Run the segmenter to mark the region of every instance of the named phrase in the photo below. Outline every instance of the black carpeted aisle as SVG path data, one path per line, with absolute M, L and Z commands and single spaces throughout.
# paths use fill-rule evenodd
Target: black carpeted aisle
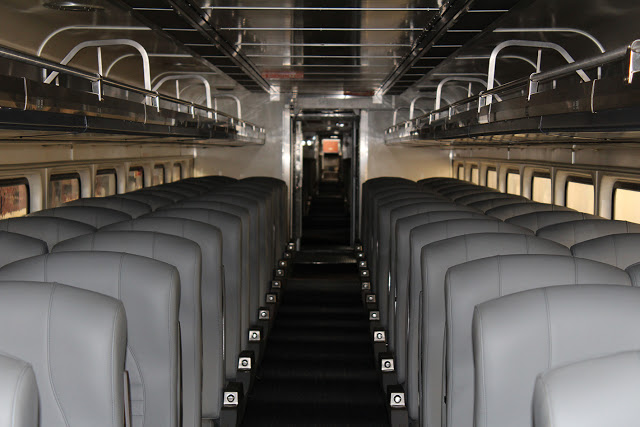
M 375 368 L 367 318 L 362 304 L 356 264 L 295 265 L 293 275 L 288 281 L 267 345 L 265 355 L 258 373 L 258 378 L 249 396 L 243 426 L 388 426 L 384 398 Z

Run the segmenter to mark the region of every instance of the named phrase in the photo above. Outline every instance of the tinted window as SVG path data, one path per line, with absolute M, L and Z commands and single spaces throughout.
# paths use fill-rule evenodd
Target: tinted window
M 457 176 L 458 179 L 463 180 L 464 178 L 464 167 L 463 165 L 459 165 L 458 167 Z
M 140 189 L 144 187 L 144 171 L 142 167 L 131 167 L 128 173 L 127 182 L 127 187 L 129 191 L 134 191 Z
M 516 171 L 508 171 L 506 176 L 507 182 L 507 193 L 516 195 L 520 195 L 520 174 Z
M 165 170 L 163 165 L 155 165 L 153 169 L 153 174 L 152 185 L 159 185 L 164 184 L 164 172 Z
M 550 177 L 546 176 L 542 176 L 534 175 L 532 183 L 532 199 L 537 202 L 544 203 L 551 203 L 552 198 L 551 195 L 551 181 Z
M 613 219 L 640 223 L 640 185 L 636 184 L 622 183 L 618 183 L 614 191 L 613 215 Z
M 486 183 L 486 185 L 491 188 L 497 189 L 498 187 L 497 176 L 497 172 L 495 168 L 491 168 L 487 170 Z
M 479 170 L 478 166 L 471 166 L 470 173 L 471 171 L 471 182 L 475 184 L 479 184 Z
M 177 181 L 182 179 L 182 164 L 178 163 L 175 163 L 173 166 L 172 179 L 173 181 Z
M 29 189 L 27 180 L 23 178 L 19 179 L 5 180 L 0 180 L 0 219 L 3 219 L 27 215 L 29 209 Z
M 117 193 L 117 180 L 116 171 L 113 169 L 109 169 L 107 170 L 101 170 L 97 171 L 95 179 L 94 188 L 94 197 L 103 197 L 112 195 Z
M 566 206 L 581 212 L 592 214 L 594 213 L 594 186 L 589 178 L 570 177 L 566 186 Z
M 80 176 L 78 173 L 53 175 L 50 177 L 49 188 L 49 208 L 52 208 L 60 206 L 67 202 L 80 198 Z

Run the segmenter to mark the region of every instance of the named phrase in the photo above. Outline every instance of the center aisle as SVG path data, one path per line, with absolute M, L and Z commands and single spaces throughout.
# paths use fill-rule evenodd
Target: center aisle
M 292 274 L 289 279 L 268 341 L 264 358 L 252 391 L 249 395 L 243 426 L 388 426 L 384 398 L 375 367 L 367 317 L 361 300 L 357 266 L 351 255 L 331 253 L 302 253 L 297 255 Z M 324 264 L 311 264 L 322 260 Z

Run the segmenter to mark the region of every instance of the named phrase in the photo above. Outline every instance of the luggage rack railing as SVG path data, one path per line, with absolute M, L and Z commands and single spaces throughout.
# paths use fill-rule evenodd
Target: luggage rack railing
M 194 118 L 198 116 L 206 119 L 212 115 L 217 119 L 212 121 L 215 125 L 234 129 L 241 136 L 254 136 L 263 137 L 266 133 L 265 128 L 208 107 L 160 93 L 157 91 L 149 90 L 108 78 L 97 73 L 93 73 L 22 52 L 0 45 L 0 57 L 37 67 L 86 80 L 92 83 L 92 91 L 101 102 L 103 98 L 103 87 L 107 86 L 138 94 L 144 96 L 144 103 L 153 107 L 160 111 L 160 100 L 188 108 L 189 115 Z M 24 98 L 27 99 L 27 93 Z
M 421 116 L 393 125 L 385 130 L 385 137 L 394 139 L 409 138 L 418 135 L 420 129 L 442 119 L 451 119 L 455 114 L 465 111 L 470 111 L 472 107 L 476 108 L 479 115 L 484 107 L 489 106 L 493 95 L 505 95 L 510 92 L 521 90 L 527 94 L 527 99 L 537 92 L 540 83 L 554 80 L 574 74 L 578 71 L 592 69 L 627 58 L 629 65 L 628 72 L 625 78 L 627 83 L 632 83 L 635 74 L 640 73 L 640 40 L 635 40 L 630 44 L 583 60 L 577 61 L 543 72 L 534 73 L 529 76 L 518 79 L 455 102 L 438 109 L 433 110 Z

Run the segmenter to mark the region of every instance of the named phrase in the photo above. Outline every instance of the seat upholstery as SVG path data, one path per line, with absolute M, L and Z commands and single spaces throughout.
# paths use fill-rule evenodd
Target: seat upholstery
M 53 283 L 7 281 L 0 283 L 0 322 L 6 326 L 0 329 L 0 353 L 23 360 L 31 365 L 35 374 L 40 404 L 40 427 L 122 427 L 124 422 L 124 371 L 127 330 L 125 310 L 121 302 L 111 297 L 79 288 Z
M 447 197 L 454 201 L 462 197 L 473 194 L 473 195 L 477 194 L 490 193 L 498 193 L 498 191 L 492 188 L 480 186 L 475 186 L 475 188 L 471 187 L 467 189 L 460 189 L 449 191 L 446 194 Z
M 243 330 L 243 325 L 247 325 L 248 319 L 241 318 L 241 299 L 243 282 L 242 278 L 241 251 L 242 231 L 240 219 L 233 215 L 222 212 L 204 209 L 185 209 L 173 209 L 161 210 L 151 213 L 146 217 L 183 218 L 203 222 L 219 229 L 222 233 L 223 247 L 222 257 L 224 268 L 224 312 L 225 362 L 225 374 L 227 378 L 234 378 L 237 370 L 237 362 L 244 340 L 248 340 L 246 326 Z
M 511 217 L 504 221 L 527 228 L 535 232 L 540 229 L 550 225 L 577 220 L 594 219 L 605 219 L 597 216 L 575 211 L 541 211 L 537 212 L 532 212 Z
M 586 219 L 566 222 L 552 225 L 539 229 L 536 234 L 541 237 L 552 240 L 569 247 L 581 242 L 608 235 L 640 232 L 640 224 L 623 221 L 608 220 L 607 221 Z
M 0 231 L 0 267 L 21 259 L 48 253 L 47 245 L 44 241 L 27 236 L 15 233 Z
M 474 307 L 486 301 L 517 292 L 542 287 L 559 285 L 611 283 L 622 285 L 630 285 L 629 277 L 623 270 L 604 263 L 569 256 L 547 255 L 501 255 L 472 261 L 450 267 L 445 278 L 446 308 L 446 387 L 447 427 L 461 427 L 473 425 L 474 377 L 472 334 L 471 330 Z
M 55 246 L 52 252 L 98 251 L 121 252 L 151 258 L 175 266 L 180 274 L 180 296 L 179 317 L 181 333 L 182 356 L 182 404 L 183 426 L 199 426 L 201 418 L 202 359 L 201 298 L 201 249 L 195 242 L 180 237 L 158 233 L 138 231 L 109 231 L 82 236 L 62 242 Z
M 125 194 L 138 195 L 149 195 L 153 196 L 160 197 L 171 200 L 171 202 L 176 202 L 187 198 L 187 196 L 180 193 L 174 190 L 173 191 L 159 188 L 160 187 L 149 187 Z
M 422 386 L 421 405 L 421 417 L 430 425 L 438 425 L 441 421 L 444 361 L 445 301 L 445 276 L 448 269 L 455 265 L 476 259 L 505 254 L 534 254 L 571 255 L 565 248 L 554 242 L 522 233 L 521 229 L 519 234 L 488 232 L 490 233 L 466 234 L 432 243 L 422 248 L 421 261 L 421 284 L 422 298 L 416 297 L 419 293 L 411 282 L 409 298 L 418 300 L 418 304 L 410 306 L 409 317 L 410 324 L 421 326 L 409 327 L 409 356 L 408 393 L 417 394 L 419 389 L 417 380 L 419 371 Z
M 0 427 L 33 427 L 38 426 L 39 413 L 38 408 L 39 403 L 38 392 L 35 375 L 33 369 L 30 364 L 22 360 L 5 355 L 0 354 Z
M 197 221 L 179 218 L 159 218 L 145 217 L 104 227 L 101 231 L 144 231 L 159 232 L 185 238 L 195 242 L 200 246 L 202 255 L 201 297 L 202 311 L 202 333 L 203 359 L 207 363 L 203 363 L 202 402 L 202 410 L 203 418 L 210 419 L 219 419 L 223 388 L 225 383 L 223 344 L 223 310 L 222 299 L 224 282 L 222 260 L 222 236 L 219 229 L 208 224 Z
M 396 370 L 403 383 L 406 373 L 406 343 L 403 339 L 406 335 L 406 322 L 398 322 L 398 319 L 407 319 L 407 302 L 409 274 L 409 264 L 410 248 L 408 244 L 411 230 L 418 226 L 441 221 L 468 218 L 487 218 L 484 214 L 451 207 L 451 205 L 439 203 L 420 208 L 428 211 L 397 219 L 395 231 L 392 235 L 395 239 L 392 250 L 390 268 L 391 280 L 389 290 L 389 336 L 389 346 L 396 354 L 396 359 L 400 362 L 396 364 Z M 402 340 L 402 345 L 396 346 L 396 340 Z M 437 209 L 448 209 L 453 209 L 438 211 Z
M 610 285 L 571 285 L 536 289 L 505 296 L 476 306 L 473 321 L 473 334 L 475 377 L 474 425 L 480 427 L 506 427 L 532 425 L 532 399 L 537 375 L 545 371 L 562 365 L 618 352 L 640 349 L 640 328 L 620 326 L 640 323 L 640 289 L 628 286 Z
M 173 202 L 171 199 L 149 193 L 145 194 L 140 192 L 128 192 L 130 193 L 116 194 L 118 195 L 109 196 L 109 198 L 120 199 L 125 199 L 130 200 L 139 201 L 146 204 L 150 206 L 151 210 L 154 211 L 159 208 L 165 206 L 172 204 Z
M 505 196 L 500 198 L 494 198 L 477 201 L 470 203 L 466 203 L 467 205 L 475 208 L 486 213 L 488 210 L 498 207 L 513 204 L 517 204 L 525 202 L 528 200 L 517 196 L 516 197 L 510 196 Z M 536 202 L 527 201 L 530 203 L 534 203 Z
M 568 427 L 635 426 L 640 425 L 640 407 L 637 402 L 640 397 L 640 351 L 629 351 L 582 361 L 555 368 L 538 375 L 535 385 L 533 400 L 533 415 L 535 427 Z
M 129 214 L 112 209 L 89 206 L 60 206 L 60 207 L 42 210 L 30 214 L 29 217 L 40 217 L 38 216 L 64 218 L 85 223 L 96 228 L 100 228 L 107 225 L 118 222 L 133 219 Z
M 152 210 L 150 206 L 142 201 L 138 201 L 125 198 L 100 197 L 94 197 L 90 198 L 80 198 L 66 203 L 62 206 L 90 206 L 111 209 L 126 213 L 133 218 L 135 218 L 150 212 Z
M 163 184 L 155 186 L 149 187 L 147 188 L 151 191 L 161 191 L 167 193 L 173 193 L 177 195 L 181 196 L 181 199 L 195 197 L 201 194 L 201 191 L 193 189 L 188 188 L 184 186 L 177 186 L 170 184 Z
M 604 236 L 579 243 L 570 248 L 574 256 L 603 262 L 624 269 L 636 263 L 640 262 L 640 233 L 627 233 L 623 234 L 616 234 Z
M 179 423 L 179 342 L 178 309 L 180 298 L 180 281 L 179 274 L 175 267 L 149 258 L 129 254 L 108 252 L 66 252 L 48 254 L 19 261 L 0 269 L 0 280 L 53 281 L 107 295 L 121 300 L 127 315 L 127 348 L 125 366 L 129 376 L 132 422 L 133 427 L 177 427 Z
M 46 242 L 49 249 L 53 248 L 58 242 L 82 235 L 95 232 L 96 228 L 90 225 L 80 222 L 62 218 L 46 217 L 19 217 L 17 218 L 11 218 L 0 221 L 0 230 L 20 234 L 38 239 Z
M 493 192 L 484 192 L 472 194 L 467 195 L 454 198 L 454 201 L 459 204 L 468 205 L 472 203 L 488 200 L 495 199 L 501 199 L 508 198 L 517 199 L 523 201 L 529 200 L 524 197 L 510 194 L 506 193 L 502 193 L 497 190 Z
M 575 211 L 564 206 L 533 202 L 521 202 L 523 203 L 518 203 L 500 206 L 490 209 L 485 212 L 488 215 L 493 216 L 502 220 L 505 220 L 512 217 L 533 212 L 539 212 L 546 211 L 544 212 L 569 211 Z

